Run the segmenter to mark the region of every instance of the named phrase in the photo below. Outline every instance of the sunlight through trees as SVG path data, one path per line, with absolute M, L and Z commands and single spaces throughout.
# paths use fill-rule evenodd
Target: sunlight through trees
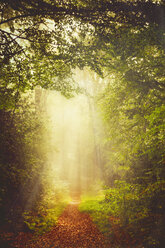
M 41 0 L 35 1 L 21 0 L 1 0 L 0 5 L 0 230 L 15 232 L 30 232 L 42 235 L 56 225 L 59 217 L 68 203 L 72 201 L 80 203 L 79 210 L 89 212 L 96 224 L 114 247 L 129 247 L 164 248 L 165 198 L 165 121 L 165 75 L 164 71 L 165 59 L 164 51 L 165 45 L 165 8 L 164 1 L 149 0 L 145 1 L 117 0 L 77 1 Z M 11 241 L 5 239 L 1 242 L 7 247 Z

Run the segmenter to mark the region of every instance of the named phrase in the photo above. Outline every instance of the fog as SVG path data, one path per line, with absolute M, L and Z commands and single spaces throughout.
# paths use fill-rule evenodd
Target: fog
M 68 189 L 71 196 L 74 197 L 81 195 L 81 193 L 91 190 L 94 185 L 98 184 L 101 178 L 100 164 L 101 156 L 100 152 L 98 149 L 101 130 L 101 123 L 97 113 L 93 95 L 93 91 L 94 91 L 92 79 L 88 73 L 79 71 L 79 73 L 75 75 L 75 79 L 78 81 L 79 85 L 85 89 L 87 94 L 77 94 L 73 97 L 69 99 L 66 98 L 57 91 L 47 91 L 43 94 L 44 96 L 42 102 L 44 105 L 48 125 L 48 129 L 45 136 L 45 142 L 49 145 L 50 149 L 48 153 L 47 162 L 49 164 L 50 172 L 49 177 L 56 182 L 64 184 Z

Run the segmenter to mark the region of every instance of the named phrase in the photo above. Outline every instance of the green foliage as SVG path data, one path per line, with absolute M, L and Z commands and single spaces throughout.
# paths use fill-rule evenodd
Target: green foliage
M 0 108 L 13 108 L 18 100 L 21 92 L 32 89 L 37 85 L 39 85 L 46 89 L 49 88 L 57 90 L 69 98 L 79 91 L 79 88 L 71 77 L 72 69 L 78 67 L 82 69 L 87 66 L 88 67 L 102 76 L 104 69 L 107 65 L 111 64 L 111 68 L 120 67 L 126 62 L 131 65 L 128 70 L 126 77 L 134 80 L 140 77 L 137 72 L 137 67 L 143 67 L 144 71 L 143 75 L 145 79 L 147 72 L 151 76 L 158 73 L 164 69 L 161 65 L 163 61 L 163 56 L 160 56 L 159 61 L 152 60 L 152 70 L 147 67 L 153 57 L 153 51 L 158 57 L 159 53 L 155 43 L 162 47 L 164 43 L 163 28 L 163 20 L 164 6 L 162 2 L 148 1 L 139 1 L 135 4 L 131 1 L 112 2 L 106 1 L 70 1 L 69 5 L 66 1 L 49 1 L 39 0 L 38 2 L 25 0 L 21 2 L 17 0 L 13 4 L 8 1 L 2 1 L 0 4 L 2 10 L 0 26 L 1 48 L 0 59 L 1 63 L 0 72 L 1 93 L 0 96 Z M 152 49 L 145 46 L 145 60 L 143 54 L 143 45 L 150 41 L 153 45 Z M 132 58 L 128 58 L 128 52 Z
M 110 74 L 109 78 L 106 83 L 104 91 L 98 99 L 98 104 L 102 113 L 102 116 L 106 124 L 105 147 L 107 151 L 107 171 L 110 170 L 109 174 L 118 174 L 119 177 L 128 174 L 129 169 L 135 170 L 136 164 L 145 164 L 145 169 L 155 166 L 161 167 L 161 173 L 163 169 L 162 163 L 164 155 L 164 82 L 164 71 L 162 70 L 165 58 L 163 48 L 164 40 L 159 41 L 161 30 L 157 30 L 153 27 L 149 27 L 145 30 L 129 29 L 124 33 L 120 32 L 119 38 L 113 40 L 103 47 L 106 52 L 105 58 L 107 61 L 107 69 Z M 113 180 L 109 183 L 113 184 Z M 126 169 L 124 172 L 124 166 Z
M 154 220 L 153 230 L 159 230 L 157 239 L 153 234 L 147 236 L 146 247 L 156 247 L 156 243 L 162 246 L 164 211 L 164 177 L 165 173 L 164 164 L 165 128 L 164 81 L 165 77 L 164 70 L 165 59 L 164 52 L 165 41 L 164 30 L 164 1 L 106 1 L 56 1 L 43 0 L 33 1 L 24 0 L 16 1 L 1 1 L 0 6 L 2 10 L 1 15 L 0 29 L 1 45 L 0 59 L 1 63 L 0 71 L 0 207 L 4 222 L 10 220 L 16 208 L 19 213 L 25 212 L 26 223 L 30 229 L 36 229 L 41 232 L 54 223 L 60 212 L 52 200 L 52 196 L 60 203 L 62 189 L 57 188 L 53 181 L 49 182 L 51 168 L 47 160 L 49 146 L 44 145 L 43 136 L 49 133 L 39 112 L 39 108 L 30 103 L 29 98 L 22 99 L 22 93 L 32 90 L 38 85 L 45 89 L 50 89 L 59 91 L 68 98 L 81 91 L 72 76 L 72 70 L 77 67 L 81 69 L 88 67 L 99 75 L 105 78 L 103 89 L 97 97 L 97 102 L 105 124 L 105 130 L 104 141 L 100 145 L 102 153 L 102 172 L 107 188 L 105 192 L 105 200 L 100 201 L 96 200 L 83 203 L 80 208 L 91 213 L 94 219 L 105 233 L 109 227 L 108 216 L 113 215 L 118 218 L 123 226 L 130 224 L 135 225 L 146 219 L 150 219 L 151 215 L 156 216 L 158 220 Z M 37 215 L 30 211 L 38 208 L 37 202 L 42 203 Z M 53 204 L 46 210 L 45 204 Z M 43 170 L 46 163 L 49 170 Z M 52 194 L 54 188 L 56 195 Z M 13 222 L 16 223 L 17 215 Z
M 34 92 L 28 95 L 24 94 L 19 102 L 19 106 L 13 111 L 1 111 L 0 126 L 1 134 L 0 145 L 0 203 L 1 221 L 7 222 L 16 230 L 21 228 L 22 222 L 22 213 L 25 211 L 29 211 L 36 208 L 36 201 L 40 202 L 43 189 L 42 175 L 44 166 L 47 160 L 47 152 L 48 146 L 44 147 L 43 137 L 46 130 L 42 117 L 36 110 L 36 107 L 33 100 Z
M 137 221 L 137 216 L 142 218 L 146 217 L 149 211 L 146 205 L 142 200 L 141 194 L 142 190 L 142 186 L 141 186 L 137 184 L 131 184 L 124 181 L 115 181 L 115 186 L 116 187 L 107 189 L 105 195 L 105 202 L 108 202 L 110 206 L 109 209 L 109 213 L 115 217 L 119 217 L 122 224 L 123 225 Z
M 38 234 L 42 234 L 45 232 L 49 231 L 52 226 L 56 225 L 58 218 L 59 217 L 70 200 L 67 187 L 66 186 L 63 182 L 59 181 L 57 177 L 55 178 L 54 183 L 50 178 L 50 171 L 46 169 L 44 173 L 43 171 L 41 182 L 42 180 L 43 188 L 41 195 L 41 200 L 36 203 L 36 207 L 33 209 L 29 211 L 25 211 L 23 214 L 24 222 L 31 231 L 38 235 Z
M 164 119 L 165 108 L 164 103 L 164 73 L 163 69 L 164 61 L 164 38 L 162 38 L 163 30 L 151 26 L 144 29 L 127 29 L 120 33 L 117 38 L 112 36 L 112 40 L 102 45 L 105 52 L 104 58 L 107 63 L 105 71 L 109 73 L 109 77 L 106 81 L 104 91 L 98 96 L 97 100 L 105 125 L 105 132 L 104 141 L 102 145 L 104 153 L 104 161 L 105 183 L 107 186 L 105 202 L 102 202 L 109 214 L 119 218 L 121 226 L 130 227 L 133 236 L 138 235 L 137 229 L 142 230 L 143 241 L 144 247 L 163 247 L 163 238 L 164 234 L 162 222 L 164 219 L 164 172 L 164 136 L 165 132 Z M 150 231 L 154 229 L 157 236 Z
M 55 205 L 50 208 L 47 207 L 41 204 L 37 210 L 37 212 L 36 213 L 32 212 L 23 212 L 24 222 L 31 231 L 38 235 L 42 234 L 45 232 L 49 231 L 52 226 L 56 225 L 58 218 L 61 214 L 66 206 L 66 202 L 58 202 L 60 201 L 56 202 L 53 204 Z
M 106 233 L 108 233 L 110 229 L 109 215 L 109 211 L 108 204 L 106 205 L 105 203 L 104 205 L 102 204 L 103 200 L 103 195 L 101 196 L 98 195 L 97 197 L 87 196 L 83 197 L 81 204 L 80 202 L 79 210 L 83 212 L 87 212 L 91 215 L 92 219 L 98 226 L 101 231 L 106 235 Z
M 34 184 L 39 184 L 38 179 L 42 164 L 42 159 L 37 157 L 37 147 L 38 143 L 34 141 L 34 137 L 36 130 L 41 124 L 36 117 L 35 112 L 33 108 L 29 108 L 29 103 L 26 98 L 26 100 L 24 103 L 24 108 L 20 101 L 20 108 L 14 113 L 10 111 L 1 111 L 1 119 L 0 123 L 1 137 L 0 148 L 1 146 L 0 159 L 0 179 L 0 189 L 1 187 L 0 196 L 0 205 L 2 216 L 3 214 L 2 220 L 7 219 L 16 223 L 15 219 L 18 211 L 19 217 L 23 210 L 29 196 L 29 192 L 34 186 Z M 15 209 L 19 210 L 14 214 Z M 35 145 L 36 150 L 32 149 Z
M 109 188 L 105 189 L 105 196 L 103 200 L 98 199 L 94 199 L 83 201 L 80 205 L 80 211 L 84 211 L 89 213 L 101 231 L 111 239 L 114 234 L 113 224 L 122 229 L 120 231 L 124 228 L 129 234 L 137 243 L 139 242 L 147 247 L 158 247 L 163 244 L 161 244 L 163 236 L 163 224 L 162 224 L 164 208 L 165 184 L 164 179 L 154 183 L 150 183 L 147 188 L 143 186 L 138 184 L 134 184 L 118 180 L 120 181 L 115 181 L 115 185 L 113 188 Z M 157 211 L 152 207 L 152 203 L 156 196 L 159 196 L 159 200 L 157 197 Z M 152 233 L 153 228 L 157 234 L 157 237 Z M 125 244 L 123 240 L 123 244 L 124 248 L 126 244 Z M 140 236 L 140 241 L 138 240 Z

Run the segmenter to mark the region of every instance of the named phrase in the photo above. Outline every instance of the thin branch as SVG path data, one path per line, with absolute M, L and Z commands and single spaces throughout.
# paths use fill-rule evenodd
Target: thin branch
M 27 31 L 22 32 L 20 35 L 16 35 L 16 34 L 5 31 L 1 29 L 0 28 L 1 31 L 9 35 L 17 37 L 14 39 L 12 39 L 11 43 L 12 42 L 18 38 L 20 39 L 27 40 L 31 42 L 40 43 L 48 43 L 50 42 L 43 41 L 39 41 L 28 39 L 30 38 L 19 36 L 22 34 L 26 32 Z
M 27 14 L 15 16 L 6 20 L 0 22 L 0 26 L 1 25 L 8 22 L 21 18 L 30 17 L 38 15 L 36 13 L 34 14 Z

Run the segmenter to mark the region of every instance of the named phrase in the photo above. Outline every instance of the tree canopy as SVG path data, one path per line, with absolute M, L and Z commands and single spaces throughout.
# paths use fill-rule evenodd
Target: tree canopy
M 33 89 L 37 83 L 44 88 L 53 88 L 58 90 L 67 96 L 71 95 L 73 91 L 78 90 L 78 88 L 70 77 L 72 73 L 72 68 L 78 67 L 83 69 L 86 65 L 101 75 L 102 75 L 103 67 L 107 66 L 107 60 L 104 55 L 109 52 L 109 48 L 107 44 L 116 42 L 120 45 L 123 38 L 123 33 L 127 30 L 135 29 L 132 33 L 127 31 L 126 32 L 130 37 L 128 40 L 132 39 L 133 34 L 138 30 L 142 30 L 147 33 L 150 26 L 157 28 L 161 31 L 164 26 L 164 16 L 165 7 L 163 1 L 138 1 L 134 2 L 130 1 L 45 1 L 42 0 L 34 1 L 23 0 L 25 1 L 1 1 L 1 20 L 0 24 L 1 50 L 0 54 L 1 66 L 1 91 L 4 96 L 10 96 L 13 105 L 20 92 L 26 89 Z M 164 36 L 160 35 L 160 43 Z

